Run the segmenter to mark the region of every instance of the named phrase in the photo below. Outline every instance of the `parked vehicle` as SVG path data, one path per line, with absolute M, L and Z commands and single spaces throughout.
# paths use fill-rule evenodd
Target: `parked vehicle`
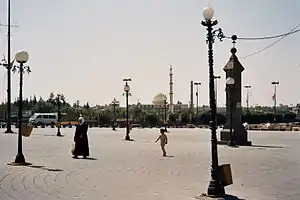
M 32 124 L 40 126 L 41 125 L 49 125 L 54 126 L 57 122 L 58 121 L 58 117 L 57 113 L 35 113 L 34 115 L 29 118 L 29 123 L 33 123 Z

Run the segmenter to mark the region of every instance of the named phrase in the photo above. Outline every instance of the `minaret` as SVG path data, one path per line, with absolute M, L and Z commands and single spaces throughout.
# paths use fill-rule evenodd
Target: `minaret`
M 174 111 L 173 96 L 173 78 L 172 65 L 170 65 L 169 74 L 169 102 L 170 100 L 169 105 L 169 109 L 170 113 L 173 113 Z

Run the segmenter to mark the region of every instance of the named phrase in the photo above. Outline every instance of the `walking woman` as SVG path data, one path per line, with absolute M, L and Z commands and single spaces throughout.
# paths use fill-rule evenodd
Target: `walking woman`
M 78 156 L 83 156 L 83 158 L 87 158 L 89 155 L 89 148 L 87 132 L 88 130 L 88 125 L 85 121 L 83 117 L 82 116 L 78 118 L 79 124 L 76 128 L 75 134 L 74 137 L 75 146 L 72 152 L 73 154 L 73 158 L 78 158 Z

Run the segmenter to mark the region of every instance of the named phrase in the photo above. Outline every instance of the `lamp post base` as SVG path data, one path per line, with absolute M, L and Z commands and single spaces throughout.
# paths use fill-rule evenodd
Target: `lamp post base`
M 63 135 L 61 133 L 59 129 L 57 132 L 57 136 L 60 137 Z
M 125 140 L 131 141 L 130 136 L 128 135 L 126 135 Z
M 19 153 L 16 155 L 15 162 L 17 164 L 25 164 L 26 162 L 25 163 L 25 158 L 23 154 L 24 153 Z
M 236 196 L 228 195 L 223 195 L 216 198 L 217 197 L 212 197 L 208 195 L 204 194 L 201 195 L 197 196 L 196 195 L 195 199 L 202 200 L 239 200 L 241 199 Z
M 235 143 L 235 142 L 231 140 L 228 142 L 228 146 L 233 147 L 238 147 Z
M 243 125 L 241 124 L 240 124 L 233 129 L 234 133 L 234 141 L 235 145 L 242 146 L 251 146 L 252 144 L 252 142 L 250 141 L 248 141 L 248 135 L 247 131 Z M 232 134 L 230 133 L 230 129 L 228 124 L 225 124 L 223 128 L 220 132 L 220 141 L 218 141 L 218 144 L 227 145 L 228 145 L 229 141 L 231 140 Z
M 209 185 L 207 193 L 208 196 L 215 197 L 223 196 L 225 195 L 225 191 L 223 185 L 222 187 L 221 183 L 217 183 L 217 181 L 215 180 L 211 180 L 209 183 Z
M 14 133 L 11 129 L 7 129 L 4 133 Z

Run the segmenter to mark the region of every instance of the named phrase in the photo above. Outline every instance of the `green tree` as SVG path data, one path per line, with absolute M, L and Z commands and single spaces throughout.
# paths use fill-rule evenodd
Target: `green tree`
M 141 108 L 137 106 L 136 106 L 132 108 L 131 111 L 131 116 L 133 120 L 134 121 L 141 122 L 142 114 L 143 113 Z
M 56 98 L 54 93 L 52 91 L 49 96 L 49 97 L 46 102 L 50 103 L 55 104 L 55 98 Z
M 111 110 L 104 110 L 98 114 L 98 117 L 99 123 L 105 126 L 110 125 L 113 119 L 113 114 Z
M 178 121 L 179 115 L 176 113 L 172 113 L 170 114 L 169 115 L 169 122 L 173 124 L 176 123 L 177 119 Z
M 181 116 L 181 123 L 184 124 L 188 124 L 190 120 L 190 117 L 188 112 L 184 112 L 186 113 L 182 113 Z
M 35 96 L 34 94 L 32 101 L 32 105 L 35 105 L 37 102 L 36 94 Z
M 283 117 L 286 122 L 291 122 L 296 120 L 296 114 L 292 112 L 289 112 L 285 113 Z
M 88 102 L 82 106 L 87 110 L 91 109 L 90 108 L 90 106 Z
M 150 113 L 146 114 L 145 118 L 145 122 L 151 127 L 153 127 L 157 125 L 158 125 L 159 121 L 159 118 L 157 114 L 153 113 Z

